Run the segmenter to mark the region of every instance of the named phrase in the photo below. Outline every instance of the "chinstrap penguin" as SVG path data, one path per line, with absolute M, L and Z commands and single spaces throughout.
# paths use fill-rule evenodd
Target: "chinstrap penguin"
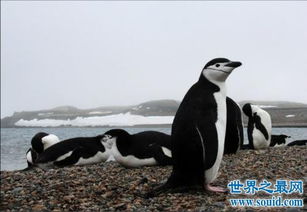
M 292 137 L 284 134 L 279 134 L 281 135 L 271 135 L 271 138 L 270 147 L 274 147 L 285 146 L 286 142 L 287 137 L 288 138 L 290 138 Z
M 307 144 L 307 140 L 296 140 L 294 141 L 293 141 L 287 144 L 287 146 L 303 146 Z
M 54 166 L 61 167 L 73 165 L 80 165 L 98 163 L 106 161 L 109 157 L 110 153 L 105 146 L 105 142 L 102 141 L 103 135 L 99 135 L 94 137 L 81 137 L 73 138 L 65 140 L 53 145 L 40 154 L 35 163 L 40 167 L 47 168 L 53 165 Z
M 265 149 L 269 147 L 271 142 L 271 138 L 272 124 L 270 114 L 265 111 L 259 107 L 254 105 L 249 104 L 251 103 L 246 103 L 243 107 L 243 111 L 248 118 L 248 122 L 247 131 L 249 143 L 249 149 Z
M 171 145 L 173 160 L 173 168 L 172 173 L 167 182 L 162 186 L 148 193 L 146 197 L 151 197 L 160 193 L 169 191 L 182 192 L 195 188 L 209 190 L 207 191 L 225 192 L 226 190 L 218 187 L 214 187 L 209 184 L 214 181 L 217 176 L 224 150 L 224 146 L 226 130 L 226 94 L 225 81 L 234 69 L 240 66 L 242 62 L 236 62 L 223 58 L 216 58 L 207 63 L 202 71 L 199 80 L 189 90 L 183 99 L 175 116 L 172 128 L 171 141 Z
M 130 134 L 126 131 L 122 129 L 113 129 L 108 131 L 104 135 L 103 140 L 106 144 L 107 148 L 111 150 L 112 155 L 118 163 L 126 167 L 139 167 L 143 166 L 164 165 L 168 165 L 172 164 L 172 154 L 170 149 L 171 141 L 171 136 L 161 132 L 151 131 L 146 131 L 134 134 Z

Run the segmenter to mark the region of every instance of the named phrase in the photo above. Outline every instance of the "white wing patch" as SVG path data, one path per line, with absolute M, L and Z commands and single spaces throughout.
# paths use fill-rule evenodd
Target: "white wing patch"
M 121 154 L 118 149 L 115 141 L 114 145 L 112 147 L 112 154 L 117 162 L 122 165 L 126 167 L 133 167 L 150 166 L 157 165 L 157 162 L 153 157 L 151 158 L 140 159 L 136 157 L 133 155 L 129 155 L 125 156 L 121 155 Z
M 199 135 L 202 147 L 203 151 L 203 161 L 205 165 L 205 150 L 203 138 L 197 126 L 196 125 L 196 129 Z
M 167 148 L 162 146 L 162 150 L 165 155 L 169 157 L 172 157 L 172 152 Z

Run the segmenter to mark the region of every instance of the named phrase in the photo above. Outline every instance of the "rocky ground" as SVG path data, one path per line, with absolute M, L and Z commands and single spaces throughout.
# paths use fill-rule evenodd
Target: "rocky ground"
M 164 182 L 171 173 L 171 167 L 146 167 L 134 169 L 127 169 L 114 162 L 109 163 L 44 170 L 38 168 L 28 171 L 15 171 L 11 172 L 1 171 L 1 211 L 27 211 L 31 210 L 38 211 L 118 211 L 233 211 L 237 210 L 244 211 L 261 211 L 265 208 L 237 208 L 231 207 L 228 200 L 235 198 L 269 198 L 273 196 L 259 191 L 255 196 L 228 194 L 216 194 L 203 192 L 177 193 L 162 194 L 153 198 L 144 199 L 144 194 Z M 307 148 L 296 146 L 284 148 L 272 148 L 264 152 L 258 152 L 250 150 L 241 151 L 235 155 L 224 156 L 220 174 L 215 183 L 226 187 L 230 181 L 238 179 L 242 181 L 248 179 L 267 180 L 274 183 L 278 179 L 304 180 L 304 194 L 283 195 L 283 198 L 293 198 L 304 199 L 305 207 L 299 209 L 293 208 L 277 208 L 265 209 L 271 211 L 307 211 L 306 203 L 307 175 Z

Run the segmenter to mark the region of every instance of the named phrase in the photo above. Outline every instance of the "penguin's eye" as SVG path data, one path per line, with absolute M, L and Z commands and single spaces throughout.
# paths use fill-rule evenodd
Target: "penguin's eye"
M 214 65 L 217 67 L 218 67 L 221 65 L 219 64 Z

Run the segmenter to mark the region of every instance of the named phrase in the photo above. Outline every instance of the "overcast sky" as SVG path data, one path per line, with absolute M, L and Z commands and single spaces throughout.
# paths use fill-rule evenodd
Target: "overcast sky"
M 216 57 L 225 57 L 231 60 L 241 61 L 243 65 L 234 71 L 227 81 L 228 95 L 237 101 L 246 100 L 285 100 L 307 103 L 307 2 L 275 2 L 256 1 L 216 2 L 191 2 L 177 1 L 163 2 L 155 1 L 151 2 L 141 1 L 124 2 L 96 1 L 92 2 L 72 1 L 53 1 L 49 2 L 41 1 L 1 1 L 1 118 L 17 111 L 47 109 L 62 105 L 71 105 L 81 108 L 90 108 L 111 105 L 129 105 L 157 99 L 172 99 L 181 100 L 191 85 L 198 80 L 202 68 L 210 60 Z

